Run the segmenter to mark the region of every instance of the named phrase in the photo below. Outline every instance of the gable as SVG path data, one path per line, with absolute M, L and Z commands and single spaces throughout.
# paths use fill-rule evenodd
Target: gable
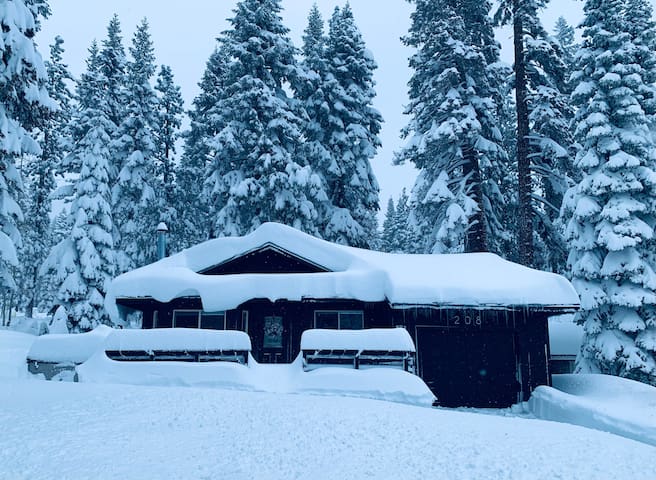
M 296 273 L 311 273 L 328 272 L 331 271 L 306 259 L 300 257 L 273 244 L 268 244 L 256 249 L 225 261 L 217 265 L 202 270 L 197 273 L 208 275 L 254 274 Z

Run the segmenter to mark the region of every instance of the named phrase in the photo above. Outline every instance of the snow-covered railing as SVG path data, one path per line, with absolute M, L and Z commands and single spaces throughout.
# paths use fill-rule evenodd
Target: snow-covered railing
M 402 328 L 388 328 L 384 329 L 346 330 L 313 329 L 303 332 L 301 339 L 301 347 L 304 370 L 308 371 L 325 366 L 338 366 L 359 369 L 363 368 L 382 367 L 396 368 L 415 373 L 415 346 L 407 331 Z
M 238 331 L 214 330 L 179 328 L 168 328 L 164 329 L 134 330 L 116 330 L 107 339 L 104 346 L 106 356 L 112 360 L 121 361 L 175 361 L 198 362 L 226 361 L 247 364 L 251 345 L 250 338 L 246 333 Z

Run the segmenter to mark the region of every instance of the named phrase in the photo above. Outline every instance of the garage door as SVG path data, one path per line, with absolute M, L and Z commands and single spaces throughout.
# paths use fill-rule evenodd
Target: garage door
M 471 331 L 436 327 L 417 326 L 417 349 L 420 375 L 435 394 L 440 405 L 450 407 L 464 406 L 479 407 L 507 407 L 517 402 L 517 395 L 520 386 L 516 376 L 517 371 L 514 338 L 512 332 Z

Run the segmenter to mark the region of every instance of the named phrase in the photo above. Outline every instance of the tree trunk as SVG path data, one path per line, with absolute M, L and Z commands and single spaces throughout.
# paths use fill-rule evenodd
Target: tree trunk
M 488 251 L 487 242 L 487 221 L 482 199 L 481 173 L 476 150 L 468 145 L 462 148 L 464 160 L 463 174 L 467 179 L 467 186 L 473 199 L 479 207 L 479 210 L 471 217 L 466 239 L 465 252 L 484 252 Z
M 513 0 L 513 24 L 515 61 L 514 65 L 517 120 L 517 157 L 518 179 L 519 223 L 519 263 L 528 266 L 533 265 L 533 235 L 531 194 L 532 192 L 528 137 L 529 131 L 527 96 L 527 85 L 523 38 L 523 24 L 521 15 L 519 11 L 521 0 Z

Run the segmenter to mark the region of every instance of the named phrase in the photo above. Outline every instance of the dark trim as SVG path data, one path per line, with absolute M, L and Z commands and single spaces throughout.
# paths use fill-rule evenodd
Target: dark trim
M 196 273 L 207 275 L 240 274 L 238 273 L 269 273 L 267 272 L 244 271 L 234 272 L 229 269 L 230 264 L 243 259 L 246 261 L 247 257 L 268 252 L 273 252 L 303 264 L 307 265 L 309 272 L 284 272 L 287 273 L 322 273 L 331 272 L 331 270 L 308 259 L 295 254 L 271 242 L 268 242 L 260 246 L 233 256 L 219 263 L 206 268 L 201 269 Z M 221 270 L 227 270 L 225 273 Z

